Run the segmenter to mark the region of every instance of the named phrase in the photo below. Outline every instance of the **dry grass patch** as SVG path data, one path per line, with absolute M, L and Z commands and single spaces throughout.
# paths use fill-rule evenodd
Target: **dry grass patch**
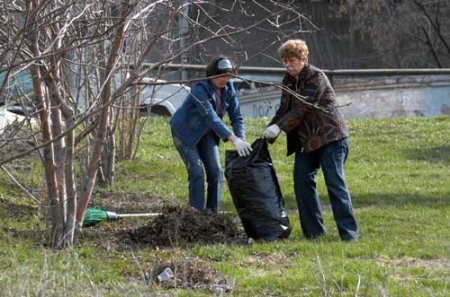
M 443 270 L 450 271 L 450 259 L 446 258 L 434 259 L 424 259 L 414 258 L 406 257 L 408 258 L 396 259 L 385 259 L 387 258 L 378 259 L 377 261 L 381 266 L 386 267 L 405 267 L 422 268 L 436 270 Z

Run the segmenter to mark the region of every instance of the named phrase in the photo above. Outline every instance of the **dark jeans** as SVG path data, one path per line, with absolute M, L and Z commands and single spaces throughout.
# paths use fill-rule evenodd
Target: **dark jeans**
M 334 217 L 340 236 L 342 240 L 350 240 L 358 238 L 358 226 L 353 211 L 350 194 L 345 181 L 344 166 L 348 153 L 348 137 L 344 139 L 331 143 L 315 151 L 308 153 L 297 152 L 295 155 L 294 174 L 294 184 L 295 192 L 302 230 L 306 238 L 310 239 L 315 238 L 327 231 L 323 223 L 321 206 L 316 188 L 316 175 L 320 167 L 322 169 Z
M 189 189 L 189 204 L 194 208 L 201 210 L 205 209 L 205 171 L 206 173 L 207 189 L 206 204 L 206 208 L 217 212 L 220 207 L 220 203 L 223 178 L 223 172 L 221 168 L 218 144 L 216 137 L 211 133 L 207 133 L 200 141 L 196 147 L 188 147 L 183 145 L 174 139 L 175 145 L 186 167 L 188 173 Z

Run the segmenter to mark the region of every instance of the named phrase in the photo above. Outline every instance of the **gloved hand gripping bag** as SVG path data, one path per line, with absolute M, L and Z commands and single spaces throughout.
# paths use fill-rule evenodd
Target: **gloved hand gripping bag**
M 225 175 L 235 207 L 241 220 L 244 229 L 248 237 L 255 239 L 261 239 L 270 241 L 288 237 L 291 232 L 291 227 L 274 167 L 271 159 L 266 140 L 259 138 L 252 145 L 253 151 L 248 157 L 240 157 L 235 150 L 227 150 L 225 153 L 225 164 L 226 166 Z

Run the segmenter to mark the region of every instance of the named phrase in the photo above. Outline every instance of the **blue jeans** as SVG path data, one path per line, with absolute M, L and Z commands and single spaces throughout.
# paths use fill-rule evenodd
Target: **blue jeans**
M 350 194 L 345 181 L 344 166 L 348 153 L 348 138 L 343 139 L 326 145 L 315 151 L 307 153 L 296 152 L 295 156 L 294 173 L 294 185 L 301 226 L 303 232 L 306 238 L 313 239 L 326 232 L 326 229 L 323 222 L 321 206 L 316 188 L 316 175 L 320 167 L 322 169 L 334 217 L 338 230 L 340 236 L 342 240 L 350 240 L 358 238 L 358 226 L 353 211 Z
M 217 138 L 211 133 L 207 133 L 195 147 L 188 147 L 183 145 L 174 137 L 174 143 L 186 167 L 188 173 L 189 191 L 189 203 L 191 207 L 201 210 L 205 209 L 205 171 L 206 173 L 207 190 L 206 203 L 206 208 L 217 212 L 220 207 L 220 203 L 223 179 L 223 173 L 220 162 L 220 157 Z

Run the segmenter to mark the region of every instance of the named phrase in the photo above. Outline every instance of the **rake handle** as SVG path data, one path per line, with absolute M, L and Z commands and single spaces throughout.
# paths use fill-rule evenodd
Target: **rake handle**
M 118 214 L 116 215 L 120 218 L 127 217 L 155 217 L 161 215 L 161 213 L 136 213 L 132 214 Z
M 132 217 L 155 217 L 161 215 L 161 213 L 142 213 L 124 214 L 118 214 L 114 212 L 110 211 L 107 211 L 107 215 L 108 219 L 113 220 L 118 220 L 119 218 Z

